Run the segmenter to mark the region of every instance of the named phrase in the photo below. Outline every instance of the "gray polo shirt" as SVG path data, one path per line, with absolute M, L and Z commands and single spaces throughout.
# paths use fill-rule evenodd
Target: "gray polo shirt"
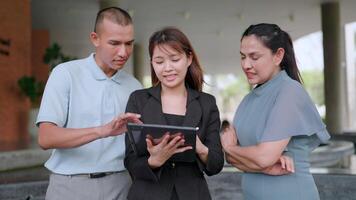
M 60 127 L 69 128 L 84 128 L 100 126 L 110 121 L 116 116 L 125 112 L 125 109 L 129 95 L 135 90 L 142 88 L 141 84 L 132 76 L 121 70 L 110 78 L 108 78 L 96 63 L 94 59 L 94 54 L 84 59 L 67 62 L 59 65 L 52 71 L 46 86 L 36 124 L 43 122 L 51 122 L 56 124 Z M 63 174 L 72 174 L 102 172 L 125 170 L 123 162 L 125 151 L 125 146 L 124 135 L 114 137 L 110 137 L 96 140 L 76 148 L 64 149 L 54 149 L 51 156 L 45 164 L 45 166 L 54 173 Z

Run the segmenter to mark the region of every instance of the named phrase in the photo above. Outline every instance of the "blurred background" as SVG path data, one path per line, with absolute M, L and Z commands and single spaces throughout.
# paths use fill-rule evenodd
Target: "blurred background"
M 34 124 L 44 86 L 52 68 L 59 63 L 73 59 L 86 57 L 94 51 L 89 39 L 89 33 L 93 31 L 96 14 L 102 7 L 117 6 L 127 10 L 133 18 L 135 30 L 135 48 L 130 60 L 125 66 L 125 70 L 134 75 L 146 87 L 150 86 L 150 68 L 148 52 L 148 38 L 155 31 L 164 26 L 175 26 L 181 29 L 190 39 L 204 68 L 205 82 L 204 91 L 213 94 L 217 100 L 221 119 L 232 120 L 235 111 L 241 100 L 251 90 L 241 70 L 239 49 L 241 34 L 249 25 L 264 22 L 277 24 L 291 35 L 305 87 L 312 98 L 332 137 L 331 142 L 318 148 L 311 157 L 314 175 L 323 199 L 352 199 L 356 192 L 352 187 L 356 182 L 356 163 L 354 147 L 356 140 L 356 40 L 356 1 L 350 0 L 201 0 L 0 0 L 0 199 L 43 199 L 49 172 L 41 166 L 51 153 L 40 149 L 36 143 L 37 131 Z M 215 199 L 235 199 L 240 197 L 239 180 L 241 174 L 226 166 L 223 173 L 217 177 L 208 180 Z M 232 182 L 236 183 L 225 196 L 218 193 L 227 186 L 221 184 L 231 177 L 235 177 Z

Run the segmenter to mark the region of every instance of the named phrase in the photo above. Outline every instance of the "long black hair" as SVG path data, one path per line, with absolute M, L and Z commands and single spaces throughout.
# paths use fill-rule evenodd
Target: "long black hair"
M 241 41 L 246 36 L 254 35 L 268 48 L 275 54 L 279 48 L 283 48 L 285 52 L 283 59 L 280 64 L 281 69 L 286 71 L 289 77 L 301 83 L 302 81 L 300 73 L 298 68 L 296 62 L 293 45 L 290 35 L 284 31 L 276 24 L 260 23 L 261 24 L 251 25 L 246 29 L 241 38 Z

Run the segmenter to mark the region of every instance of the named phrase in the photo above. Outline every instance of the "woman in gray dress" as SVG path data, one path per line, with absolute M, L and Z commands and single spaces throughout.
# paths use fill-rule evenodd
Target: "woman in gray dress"
M 330 137 L 312 101 L 302 86 L 299 71 L 296 64 L 292 42 L 289 35 L 274 24 L 258 24 L 251 26 L 243 33 L 240 50 L 242 68 L 250 84 L 255 86 L 251 92 L 243 99 L 236 112 L 233 123 L 233 127 L 226 129 L 221 136 L 221 141 L 226 155 L 227 161 L 244 172 L 242 182 L 243 195 L 246 200 L 257 200 L 261 199 L 272 200 L 309 200 L 320 199 L 313 177 L 309 171 L 310 165 L 309 158 L 310 152 L 321 143 L 327 141 Z M 294 161 L 294 169 L 284 169 L 284 161 L 280 159 L 284 154 Z

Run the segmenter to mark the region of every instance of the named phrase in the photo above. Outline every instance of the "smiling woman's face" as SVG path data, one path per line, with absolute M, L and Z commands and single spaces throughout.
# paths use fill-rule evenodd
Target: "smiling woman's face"
M 154 70 L 157 77 L 161 83 L 162 87 L 173 88 L 179 87 L 185 84 L 185 77 L 187 73 L 188 68 L 192 61 L 192 57 L 185 54 L 174 49 L 168 45 L 162 44 L 163 45 L 158 45 L 154 48 L 152 58 L 152 65 Z
M 273 54 L 271 50 L 264 45 L 261 40 L 254 35 L 249 35 L 251 36 L 246 36 L 242 38 L 240 50 L 241 60 L 241 66 L 248 80 L 251 85 L 259 84 L 263 84 L 269 80 L 281 70 L 280 64 L 283 58 L 284 54 L 284 49 L 280 48 Z

